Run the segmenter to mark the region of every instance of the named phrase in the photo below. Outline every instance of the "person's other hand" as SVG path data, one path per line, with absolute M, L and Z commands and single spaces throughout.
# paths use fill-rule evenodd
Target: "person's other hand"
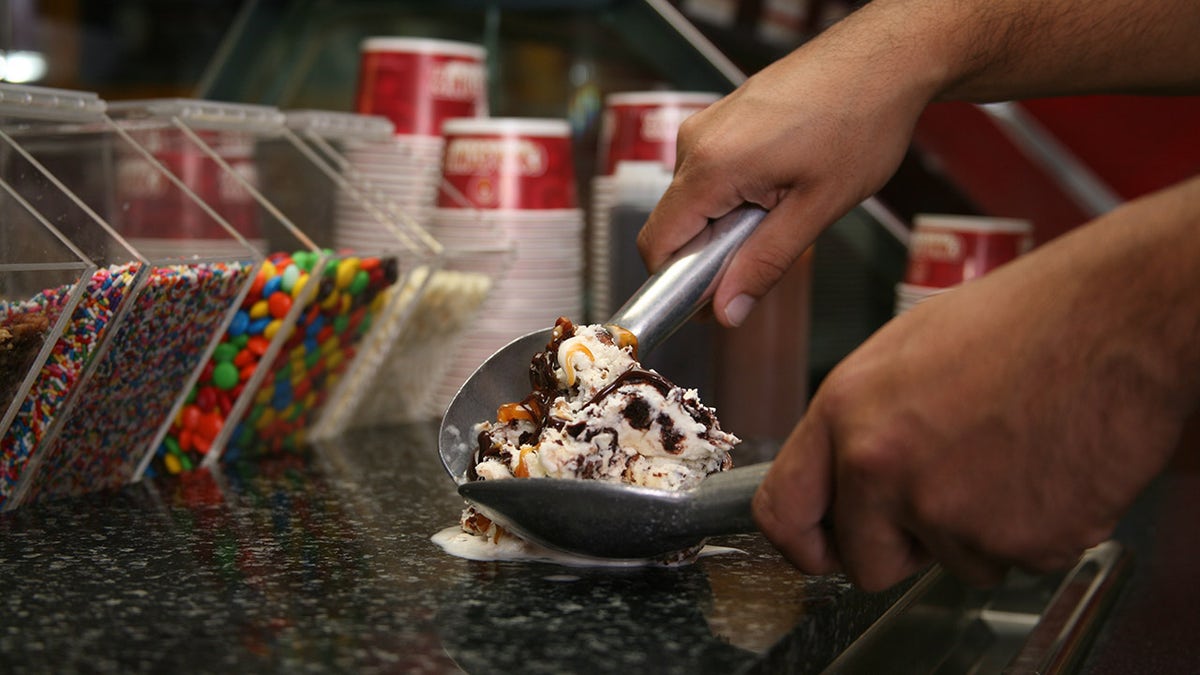
M 869 591 L 889 587 L 936 559 L 953 573 L 976 585 L 993 585 L 1010 565 L 1041 572 L 1067 566 L 1086 548 L 1104 540 L 1140 490 L 1166 465 L 1197 394 L 1197 319 L 1200 314 L 1200 282 L 1194 270 L 1200 251 L 1200 178 L 1126 206 L 956 290 L 930 299 L 890 322 L 834 369 L 815 394 L 808 411 L 785 444 L 754 500 L 755 516 L 765 534 L 800 570 L 817 575 L 843 569 L 854 582 Z

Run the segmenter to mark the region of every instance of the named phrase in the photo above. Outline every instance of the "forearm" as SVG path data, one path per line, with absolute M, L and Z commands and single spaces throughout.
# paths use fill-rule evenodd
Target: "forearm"
M 989 101 L 1052 95 L 1099 93 L 1180 93 L 1200 90 L 1200 3 L 1195 0 L 1148 0 L 1132 3 L 1122 0 L 874 0 L 820 37 L 837 53 L 870 55 L 884 71 L 895 71 L 900 84 L 935 99 Z
M 1163 399 L 1162 404 L 1186 416 L 1200 404 L 1200 272 L 1200 176 L 1181 184 L 1127 204 L 1070 236 L 1069 255 L 1060 255 L 1053 264 L 1062 268 L 1065 280 L 1076 267 L 1087 270 L 1075 287 L 1063 290 L 1072 296 L 1080 320 L 1093 322 L 1119 346 L 1110 353 L 1124 354 L 1129 363 L 1136 363 Z

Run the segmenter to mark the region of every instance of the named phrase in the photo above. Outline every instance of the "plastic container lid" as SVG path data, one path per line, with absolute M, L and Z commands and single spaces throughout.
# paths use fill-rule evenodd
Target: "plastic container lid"
M 86 281 L 96 273 L 96 265 L 29 205 L 27 201 L 14 199 L 4 211 L 5 226 L 0 235 L 0 439 L 4 438 L 9 426 L 67 324 L 85 289 Z M 15 189 L 1 178 L 5 191 L 15 194 Z M 0 487 L 0 506 L 8 491 Z M 0 475 L 13 476 L 8 471 L 0 471 Z M 0 464 L 7 463 L 8 457 L 2 456 Z
M 10 114 L 16 113 L 23 117 L 32 117 L 65 121 L 84 121 L 102 119 L 107 104 L 94 93 L 24 85 L 3 84 L 0 88 L 0 113 Z
M 411 253 L 386 217 L 374 218 L 381 236 L 378 245 L 334 252 L 333 234 L 342 205 L 355 204 L 375 215 L 380 210 L 367 207 L 356 185 L 287 127 L 287 116 L 276 108 L 176 99 L 115 103 L 111 109 L 118 124 L 127 124 L 135 133 L 159 134 L 159 127 L 178 131 L 170 141 L 186 153 L 215 162 L 225 170 L 222 175 L 253 198 L 262 217 L 271 219 L 280 227 L 266 227 L 268 255 L 257 280 L 215 346 L 196 383 L 195 400 L 181 403 L 180 412 L 143 457 L 138 475 L 150 469 L 174 473 L 201 465 L 212 466 L 220 459 L 299 448 L 331 385 L 352 362 L 356 345 L 369 331 L 375 318 L 389 311 L 396 295 L 385 292 L 412 270 Z M 240 143 L 254 150 L 247 163 L 231 173 L 221 154 L 223 145 Z M 347 133 L 373 129 L 343 117 L 337 122 Z M 307 123 L 337 117 L 313 113 Z M 202 434 L 204 443 L 195 443 L 197 433 Z M 230 133 L 195 133 L 204 130 Z
M 187 122 L 188 126 L 200 129 L 233 130 L 264 134 L 276 133 L 283 127 L 285 119 L 284 114 L 276 108 L 269 106 L 176 98 L 109 102 L 107 108 L 109 115 L 115 119 L 130 120 L 162 118 L 178 118 Z
M 8 305 L 9 317 L 34 309 L 34 305 L 57 307 L 58 326 L 43 344 L 36 373 L 23 381 L 9 407 L 7 400 L 0 445 L 0 472 L 4 477 L 0 500 L 6 510 L 21 503 L 62 425 L 87 398 L 79 392 L 86 389 L 141 294 L 151 266 L 115 232 L 106 219 L 111 200 L 105 189 L 107 182 L 91 180 L 111 170 L 108 137 L 99 143 L 79 141 L 113 133 L 103 113 L 104 103 L 92 93 L 0 84 L 0 125 L 17 129 L 22 133 L 6 135 L 0 145 L 7 159 L 2 168 L 6 195 L 2 205 L 4 223 L 0 258 L 14 265 L 3 265 L 4 290 L 19 306 Z M 30 246 L 50 256 L 30 269 L 22 260 Z M 71 255 L 53 249 L 52 241 L 70 241 Z M 74 262 L 63 266 L 71 258 L 86 264 L 76 270 Z M 139 359 L 133 370 L 151 368 Z M 86 126 L 70 126 L 61 122 L 86 122 Z
M 308 132 L 327 139 L 375 141 L 390 141 L 394 134 L 394 124 L 385 116 L 317 110 L 296 110 L 285 112 L 285 123 L 288 128 L 300 132 Z
M 0 87 L 7 101 L 4 123 L 19 125 L 21 133 L 5 140 L 17 150 L 9 161 L 26 161 L 28 166 L 5 164 L 17 184 L 15 188 L 96 262 L 95 270 L 80 287 L 85 290 L 45 365 L 26 397 L 36 415 L 18 415 L 3 437 L 4 448 L 26 447 L 28 460 L 6 507 L 117 486 L 129 480 L 154 436 L 171 418 L 173 404 L 187 389 L 219 331 L 234 314 L 261 258 L 243 238 L 103 111 L 108 105 L 88 93 Z M 183 220 L 160 211 L 131 209 L 136 197 L 122 188 L 131 186 L 159 191 L 175 203 L 193 206 L 187 213 L 204 236 L 173 237 L 181 232 Z M 171 244 L 149 252 L 136 242 L 148 233 L 137 228 L 147 222 L 158 240 Z M 47 120 L 87 120 L 87 125 L 41 124 Z M 122 185 L 122 168 L 134 179 Z

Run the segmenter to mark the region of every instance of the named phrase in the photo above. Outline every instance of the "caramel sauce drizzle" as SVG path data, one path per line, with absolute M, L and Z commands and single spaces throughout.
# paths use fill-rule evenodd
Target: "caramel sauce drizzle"
M 554 326 L 551 338 L 544 351 L 535 354 L 530 364 L 529 375 L 532 392 L 521 401 L 502 404 L 497 410 L 497 421 L 506 424 L 514 420 L 522 419 L 534 422 L 535 430 L 529 435 L 535 440 L 549 424 L 560 428 L 563 422 L 549 420 L 549 403 L 559 392 L 553 371 L 559 346 L 566 340 L 574 337 L 576 331 L 573 323 L 567 317 L 559 317 Z M 645 383 L 654 386 L 665 396 L 672 387 L 671 383 L 656 373 L 636 366 L 623 373 L 595 394 L 586 405 L 595 404 L 626 383 Z M 632 356 L 636 359 L 638 343 L 637 338 L 632 332 L 615 324 L 606 324 L 604 328 L 620 348 L 631 347 Z M 474 466 L 485 457 L 497 454 L 498 450 L 493 448 L 490 435 L 484 431 L 478 435 L 475 461 L 468 467 L 468 480 L 478 480 Z M 518 471 L 524 468 L 524 456 L 518 464 Z M 584 345 L 580 345 L 590 358 L 594 358 Z M 574 372 L 568 372 L 568 379 L 573 380 Z

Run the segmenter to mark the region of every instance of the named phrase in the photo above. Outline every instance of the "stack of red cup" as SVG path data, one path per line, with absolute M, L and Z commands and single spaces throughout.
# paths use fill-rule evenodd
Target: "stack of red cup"
M 384 116 L 394 123 L 396 135 L 389 144 L 373 143 L 349 147 L 345 154 L 356 176 L 424 227 L 430 224 L 441 179 L 440 163 L 444 146 L 440 128 L 446 119 L 487 116 L 488 107 L 486 85 L 486 51 L 482 46 L 462 42 L 424 38 L 396 37 L 373 37 L 362 41 L 356 108 L 359 113 Z M 378 225 L 376 220 L 362 211 L 361 204 L 350 199 L 339 203 L 339 246 L 343 237 L 360 245 Z
M 458 355 L 437 395 L 447 401 L 471 372 L 491 354 L 517 336 L 551 326 L 556 316 L 580 317 L 583 305 L 583 213 L 578 207 L 570 126 L 566 120 L 537 118 L 470 118 L 447 120 L 442 127 L 446 143 L 442 166 L 443 186 L 433 220 L 433 234 L 448 247 L 467 247 L 508 241 L 513 255 L 507 274 L 493 288 L 489 299 L 464 337 Z
M 1019 219 L 957 215 L 919 214 L 914 219 L 914 227 L 909 246 L 904 280 L 896 285 L 895 315 L 898 315 L 929 298 L 952 289 L 962 283 L 981 276 L 1027 252 L 1033 244 L 1031 223 Z
M 611 297 L 612 258 L 610 253 L 612 236 L 611 211 L 621 198 L 617 191 L 615 176 L 622 163 L 640 162 L 637 174 L 646 178 L 645 189 L 661 189 L 673 174 L 676 155 L 676 140 L 680 124 L 693 113 L 703 109 L 720 98 L 719 93 L 663 91 L 616 92 L 607 96 L 600 128 L 598 170 L 592 181 L 592 199 L 589 223 L 588 284 L 590 297 L 589 318 L 593 321 L 605 321 L 616 308 L 615 304 L 625 299 Z M 659 175 L 654 175 L 649 162 L 657 163 Z M 623 185 L 627 188 L 638 188 L 626 180 Z

